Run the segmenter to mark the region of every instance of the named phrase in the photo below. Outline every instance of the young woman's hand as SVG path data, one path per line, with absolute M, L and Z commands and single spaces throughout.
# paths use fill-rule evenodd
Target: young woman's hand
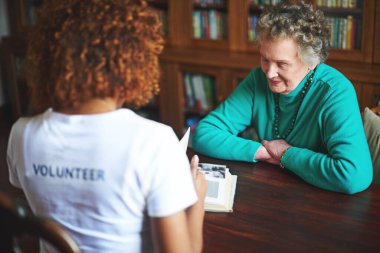
M 198 253 L 202 252 L 203 244 L 203 236 L 204 206 L 204 201 L 207 189 L 207 182 L 203 173 L 198 170 L 199 157 L 195 155 L 191 160 L 191 170 L 197 195 L 198 195 L 198 201 L 194 204 L 186 209 L 170 216 L 161 218 L 152 218 L 153 236 L 157 250 L 160 252 L 171 253 L 175 253 L 179 252 L 184 253 Z
M 191 169 L 194 182 L 196 191 L 198 196 L 198 201 L 199 201 L 203 203 L 206 195 L 207 187 L 207 182 L 204 175 L 198 168 L 199 161 L 199 157 L 196 155 L 194 155 L 191 160 Z

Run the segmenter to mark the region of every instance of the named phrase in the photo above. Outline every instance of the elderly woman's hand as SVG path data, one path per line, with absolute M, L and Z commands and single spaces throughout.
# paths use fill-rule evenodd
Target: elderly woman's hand
M 284 139 L 275 139 L 277 140 L 268 141 L 264 140 L 263 139 L 262 144 L 270 155 L 273 160 L 275 160 L 274 164 L 280 164 L 280 160 L 282 156 L 287 149 L 291 147 Z
M 258 150 L 256 152 L 254 156 L 254 160 L 267 162 L 270 163 L 274 164 L 278 164 L 278 162 L 274 159 L 273 159 L 271 155 L 264 146 L 260 146 Z

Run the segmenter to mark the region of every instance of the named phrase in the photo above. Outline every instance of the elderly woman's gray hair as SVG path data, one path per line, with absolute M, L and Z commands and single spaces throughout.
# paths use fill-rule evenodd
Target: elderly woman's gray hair
M 256 27 L 257 39 L 256 39 L 259 44 L 266 40 L 286 39 L 290 38 L 295 40 L 299 47 L 300 58 L 307 64 L 316 65 L 326 60 L 328 55 L 330 32 L 328 21 L 327 23 L 322 12 L 318 10 L 314 11 L 312 5 L 303 2 L 297 3 L 292 3 L 288 1 L 284 1 L 274 6 L 269 7 L 261 14 Z

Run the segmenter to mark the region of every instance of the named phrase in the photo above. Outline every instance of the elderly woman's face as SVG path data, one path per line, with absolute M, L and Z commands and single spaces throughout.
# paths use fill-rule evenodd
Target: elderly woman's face
M 274 93 L 287 94 L 296 88 L 309 71 L 308 67 L 301 59 L 298 53 L 298 48 L 296 42 L 291 39 L 281 39 L 277 40 L 263 40 L 260 44 L 261 66 L 262 69 L 266 75 L 269 87 Z

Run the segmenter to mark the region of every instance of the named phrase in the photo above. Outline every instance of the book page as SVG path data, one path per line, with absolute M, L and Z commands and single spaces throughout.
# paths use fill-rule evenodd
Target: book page
M 208 184 L 205 201 L 205 210 L 213 212 L 233 212 L 233 207 L 234 199 L 236 188 L 237 176 L 230 173 L 228 168 L 224 165 L 217 164 L 203 163 L 198 163 L 198 169 L 202 171 L 206 178 Z M 185 153 L 187 149 L 190 133 L 190 126 L 180 141 L 180 145 Z
M 205 211 L 212 212 L 233 212 L 234 198 L 236 190 L 237 176 L 235 175 L 231 175 L 231 183 L 226 185 L 228 186 L 226 190 L 227 191 L 229 192 L 229 201 L 223 205 L 215 204 L 205 203 Z
M 184 135 L 180 141 L 181 147 L 183 148 L 184 152 L 186 152 L 188 145 L 190 133 L 190 127 L 189 127 Z
M 229 181 L 228 179 L 230 174 L 226 166 L 222 165 L 203 163 L 199 163 L 199 168 L 205 175 L 208 184 L 205 202 L 211 204 L 217 204 L 224 205 L 228 200 L 229 194 L 226 194 L 226 188 Z

